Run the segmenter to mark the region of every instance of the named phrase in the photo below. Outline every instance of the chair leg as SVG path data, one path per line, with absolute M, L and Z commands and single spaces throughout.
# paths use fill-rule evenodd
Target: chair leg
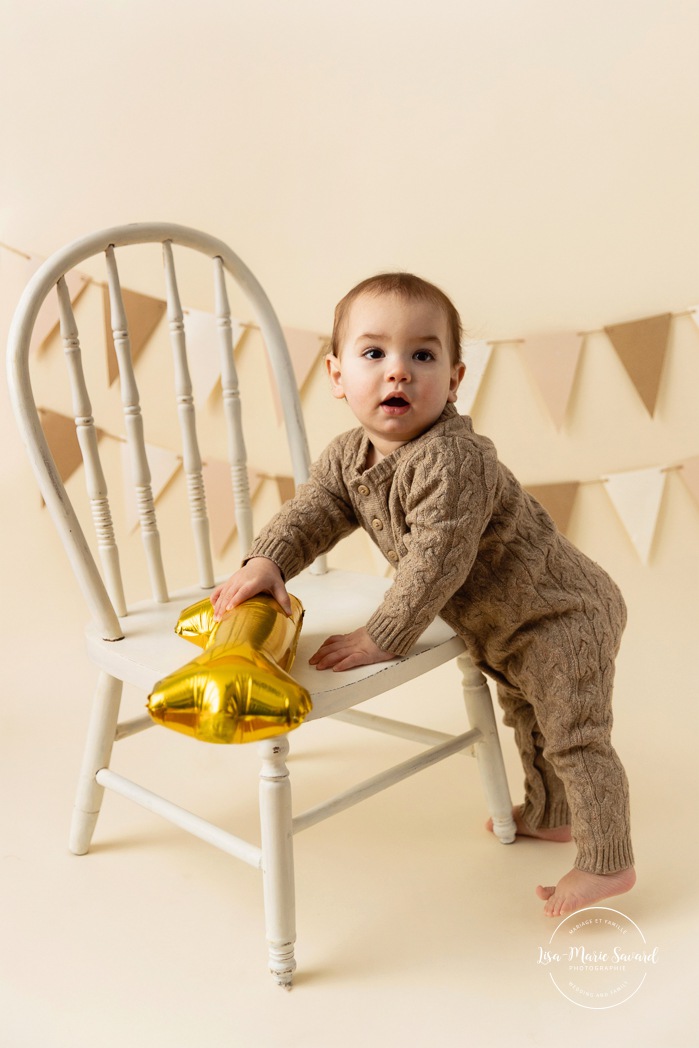
M 513 843 L 516 831 L 512 811 L 512 806 L 493 708 L 491 695 L 484 676 L 467 654 L 456 658 L 462 674 L 463 695 L 471 728 L 478 728 L 484 737 L 476 745 L 475 750 L 486 799 L 493 824 L 494 833 L 503 844 Z
M 290 990 L 296 963 L 294 958 L 295 928 L 295 897 L 293 855 L 291 789 L 288 769 L 285 762 L 290 744 L 284 735 L 262 741 L 258 744 L 262 759 L 260 775 L 260 807 L 262 862 L 266 931 L 268 945 L 270 973 L 278 984 Z
M 94 698 L 72 821 L 69 848 L 75 855 L 87 854 L 97 821 L 105 788 L 96 783 L 95 776 L 100 769 L 108 767 L 115 736 L 123 683 L 105 672 L 101 672 Z

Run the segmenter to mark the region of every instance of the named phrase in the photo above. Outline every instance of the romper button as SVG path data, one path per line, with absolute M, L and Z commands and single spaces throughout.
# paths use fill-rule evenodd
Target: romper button
M 387 554 L 388 559 L 393 563 L 397 562 L 399 558 L 397 552 L 394 550 L 389 550 Z
M 365 496 L 369 494 L 369 488 L 365 485 L 361 484 L 363 485 L 359 485 L 357 490 L 360 495 Z
M 378 518 L 372 519 L 372 527 L 378 531 L 383 529 L 383 522 Z

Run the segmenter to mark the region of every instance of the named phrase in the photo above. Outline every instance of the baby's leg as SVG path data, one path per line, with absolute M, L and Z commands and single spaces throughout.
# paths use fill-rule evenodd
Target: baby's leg
M 630 889 L 635 880 L 629 830 L 628 784 L 623 768 L 611 745 L 611 695 L 616 647 L 614 632 L 598 622 L 576 619 L 571 623 L 559 621 L 556 631 L 549 630 L 519 667 L 518 680 L 522 692 L 501 689 L 500 698 L 515 729 L 526 773 L 526 797 L 521 816 L 525 832 L 542 837 L 541 828 L 564 825 L 561 792 L 569 803 L 572 834 L 578 848 L 575 868 L 554 887 L 537 887 L 537 893 L 546 903 L 545 914 L 557 917 Z

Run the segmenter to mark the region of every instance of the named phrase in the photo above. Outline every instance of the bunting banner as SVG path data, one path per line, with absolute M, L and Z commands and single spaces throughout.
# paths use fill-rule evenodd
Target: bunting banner
M 122 297 L 128 322 L 132 361 L 135 363 L 166 311 L 165 301 L 122 288 Z M 109 290 L 106 284 L 103 288 L 103 302 L 106 340 L 108 380 L 110 387 L 119 375 L 118 365 L 111 324 L 111 314 Z
M 684 461 L 681 466 L 681 475 L 688 489 L 699 506 L 699 455 Z
M 573 481 L 541 485 L 526 485 L 526 489 L 544 508 L 549 514 L 561 533 L 566 534 L 569 524 L 575 500 L 581 482 Z
M 301 391 L 327 342 L 327 338 L 315 332 L 285 327 L 283 331 L 290 355 L 296 381 L 297 389 Z M 282 422 L 282 411 L 280 399 L 271 365 L 268 359 L 267 364 L 270 377 L 276 414 L 278 423 Z
M 635 321 L 608 326 L 604 328 L 622 363 L 640 395 L 652 418 L 654 413 L 667 347 L 672 314 L 667 313 Z
M 295 482 L 293 477 L 289 476 L 277 476 L 275 478 L 281 503 L 283 504 L 293 498 L 295 493 Z
M 218 318 L 212 313 L 189 309 L 184 314 L 185 338 L 186 336 L 188 362 L 194 397 L 196 402 L 203 405 L 216 389 L 220 388 L 221 368 L 219 350 Z M 241 321 L 231 318 L 233 350 L 237 348 L 247 328 Z
M 227 461 L 208 459 L 203 466 L 203 473 L 211 538 L 214 552 L 218 557 L 222 554 L 237 529 L 235 513 L 235 498 L 233 493 L 230 466 Z M 251 502 L 262 482 L 262 476 L 253 470 L 248 469 L 248 479 Z
M 525 360 L 557 429 L 561 428 L 564 422 L 580 359 L 584 335 L 567 332 L 552 332 L 527 336 L 523 348 Z
M 74 419 L 45 408 L 39 408 L 39 414 L 42 428 L 60 476 L 65 484 L 82 463 L 82 456 L 77 436 Z
M 58 328 L 60 320 L 58 295 L 55 289 L 46 297 L 40 309 L 33 329 L 31 343 L 31 351 L 35 352 L 43 346 Z M 66 274 L 65 279 L 69 293 L 71 304 L 74 304 L 91 281 L 87 275 L 75 270 L 71 270 Z M 30 261 L 34 272 L 44 259 L 37 258 Z
M 659 467 L 655 467 L 610 475 L 602 479 L 608 494 L 622 522 L 644 565 L 648 563 L 654 536 L 666 479 L 666 469 Z
M 459 387 L 456 404 L 457 411 L 464 415 L 470 415 L 490 360 L 493 348 L 492 344 L 483 340 L 475 340 L 462 343 L 462 354 L 466 369 L 464 377 Z
M 2 297 L 0 301 L 0 330 L 4 336 L 8 332 L 14 311 L 28 282 L 44 260 L 42 257 L 26 255 L 0 246 L 0 286 L 2 290 Z M 36 353 L 53 333 L 59 324 L 59 308 L 57 294 L 54 289 L 46 298 L 39 311 L 33 331 L 30 346 L 30 352 Z M 88 276 L 76 270 L 72 270 L 65 276 L 71 302 L 75 303 L 90 281 Z
M 146 455 L 151 476 L 151 487 L 154 504 L 182 466 L 182 459 L 172 451 L 155 445 L 146 444 Z M 121 439 L 121 448 L 125 513 L 127 531 L 132 532 L 138 527 L 139 522 L 137 501 L 132 476 L 130 456 L 130 451 L 126 441 Z

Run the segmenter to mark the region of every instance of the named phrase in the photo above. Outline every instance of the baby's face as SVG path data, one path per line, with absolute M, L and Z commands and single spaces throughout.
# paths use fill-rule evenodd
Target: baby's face
M 455 401 L 457 389 L 464 372 L 464 365 L 451 360 L 447 320 L 441 308 L 427 301 L 408 301 L 395 294 L 377 295 L 359 295 L 351 307 L 347 320 L 339 357 L 329 356 L 326 361 L 333 395 L 346 400 L 380 456 L 384 456 L 425 431 L 438 419 L 447 403 Z

